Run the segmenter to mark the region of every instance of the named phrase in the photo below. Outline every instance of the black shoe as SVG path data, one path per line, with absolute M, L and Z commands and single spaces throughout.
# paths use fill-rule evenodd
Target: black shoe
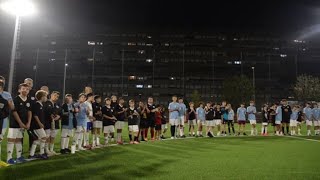
M 248 134 L 244 133 L 242 134 L 246 136 Z
M 211 138 L 214 136 L 212 135 L 209 131 L 207 135 Z
M 161 136 L 161 139 L 167 139 L 163 136 Z
M 142 137 L 141 140 L 141 141 L 145 141 Z
M 179 137 L 181 138 L 186 138 L 186 136 L 184 135 L 182 136 Z
M 238 136 L 240 136 L 240 132 L 239 131 Z
M 202 133 L 200 136 L 199 134 L 199 137 L 203 137 Z
M 62 154 L 67 154 L 66 150 L 65 149 L 61 149 L 60 152 Z
M 71 150 L 67 148 L 65 149 L 64 149 L 67 153 L 71 153 Z

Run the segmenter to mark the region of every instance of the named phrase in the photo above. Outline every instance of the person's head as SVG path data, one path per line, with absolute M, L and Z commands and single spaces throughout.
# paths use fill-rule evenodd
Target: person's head
M 217 109 L 220 109 L 221 106 L 218 104 L 216 106 Z
M 71 104 L 73 100 L 72 95 L 70 94 L 66 94 L 65 97 L 65 103 L 67 104 Z
M 26 96 L 28 95 L 30 90 L 29 85 L 25 83 L 21 83 L 18 88 L 18 92 L 21 94 L 19 95 Z
M 241 103 L 240 106 L 242 108 L 246 107 L 245 106 L 245 103 Z
M 231 104 L 227 104 L 226 108 L 227 106 L 227 109 L 230 109 L 231 111 L 232 107 Z
M 121 96 L 119 99 L 119 104 L 123 105 L 124 104 L 124 100 Z
M 0 76 L 0 89 L 3 90 L 5 86 L 5 78 L 2 76 Z
M 288 103 L 286 99 L 282 99 L 281 101 L 282 105 L 287 105 Z
M 24 81 L 24 83 L 28 84 L 29 88 L 32 89 L 33 87 L 33 80 L 30 78 L 26 78 Z
M 226 101 L 222 101 L 222 104 L 221 104 L 224 108 L 227 104 L 227 102 Z
M 46 94 L 49 94 L 49 90 L 48 86 L 43 86 L 39 89 L 44 91 L 48 93 Z
M 173 97 L 172 95 L 172 100 L 173 102 L 177 102 L 177 96 L 175 94 Z
M 50 100 L 54 102 L 58 101 L 60 94 L 58 91 L 52 91 L 51 95 L 50 96 Z
M 92 102 L 93 102 L 94 98 L 94 95 L 91 93 L 90 93 L 86 95 L 87 97 L 87 101 Z
M 84 90 L 84 92 L 87 96 L 88 94 L 93 92 L 91 87 L 87 86 L 86 86 Z
M 182 97 L 180 97 L 178 101 L 179 103 L 183 103 L 183 101 L 184 101 Z
M 84 93 L 80 93 L 82 94 L 79 94 L 78 99 L 80 103 L 81 103 L 85 102 L 87 98 L 85 94 Z
M 148 104 L 153 104 L 154 100 L 153 97 L 148 97 Z
M 105 98 L 105 104 L 108 106 L 112 105 L 111 104 L 111 99 L 109 98 Z
M 311 105 L 308 101 L 306 104 L 306 107 L 310 107 Z
M 99 104 L 99 102 L 100 104 L 102 100 L 101 96 L 97 95 L 95 96 L 94 97 L 94 101 Z
M 139 107 L 144 107 L 144 105 L 143 101 L 139 101 Z
M 203 102 L 200 102 L 199 105 L 199 107 L 203 108 L 204 104 L 203 106 Z
M 320 102 L 317 103 L 318 108 L 320 108 Z
M 192 107 L 193 108 L 194 107 L 194 103 L 192 102 L 189 103 L 190 109 Z
M 131 108 L 135 107 L 135 102 L 132 98 L 130 101 L 129 99 L 129 105 Z
M 160 112 L 161 112 L 162 107 L 159 103 L 158 105 L 156 105 L 157 110 Z
M 117 96 L 113 95 L 111 97 L 112 102 L 117 102 Z
M 48 95 L 46 91 L 42 90 L 38 90 L 35 95 L 37 100 L 37 101 L 42 102 L 46 102 L 47 100 L 47 95 Z
M 250 102 L 250 106 L 254 106 L 255 104 L 255 103 L 252 99 Z
M 211 102 L 207 102 L 206 106 L 208 107 L 208 108 L 212 106 L 212 103 Z

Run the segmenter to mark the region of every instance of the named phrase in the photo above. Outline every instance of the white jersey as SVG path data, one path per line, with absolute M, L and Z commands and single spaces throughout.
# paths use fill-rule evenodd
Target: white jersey
M 87 105 L 89 113 L 89 116 L 93 117 L 93 112 L 92 103 L 87 101 L 85 101 L 86 106 Z M 87 118 L 87 122 L 90 122 L 89 118 Z

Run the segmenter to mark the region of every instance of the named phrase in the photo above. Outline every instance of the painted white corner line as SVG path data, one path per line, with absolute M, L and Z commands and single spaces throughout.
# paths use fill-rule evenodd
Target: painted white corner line
M 316 142 L 320 142 L 320 140 L 313 139 L 309 139 L 300 137 L 292 136 L 285 136 L 283 137 L 292 138 L 299 139 L 303 140 Z

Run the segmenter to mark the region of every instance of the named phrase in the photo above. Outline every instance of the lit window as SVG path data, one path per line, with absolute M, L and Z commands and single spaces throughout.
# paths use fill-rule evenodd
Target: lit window
M 288 56 L 285 54 L 280 54 L 280 57 L 284 58 Z
M 146 59 L 146 62 L 150 63 L 154 60 L 151 59 Z
M 153 44 L 151 43 L 147 43 L 146 46 L 153 46 Z
M 148 39 L 151 39 L 153 37 L 151 36 L 147 36 Z
M 135 80 L 136 78 L 136 76 L 129 76 L 128 79 L 131 80 Z
M 97 45 L 103 45 L 103 42 L 97 42 Z
M 281 48 L 277 47 L 272 48 L 275 50 L 279 50 Z
M 169 46 L 171 45 L 168 43 L 163 44 L 168 47 Z
M 51 44 L 52 45 L 56 45 L 56 41 L 51 41 L 50 45 Z
M 136 46 L 136 43 L 132 42 L 128 42 L 128 46 Z
M 88 45 L 95 45 L 95 42 L 93 41 L 88 41 Z
M 91 58 L 86 59 L 89 61 L 93 61 L 95 59 Z
M 147 88 L 152 88 L 152 85 L 147 85 Z
M 145 52 L 145 50 L 138 50 L 138 54 L 144 54 Z
M 140 80 L 144 80 L 144 77 L 139 77 L 136 79 Z
M 240 61 L 234 61 L 234 64 L 239 65 L 243 62 Z
M 136 88 L 140 88 L 139 89 L 143 88 L 143 85 L 136 85 Z
M 231 65 L 232 63 L 232 61 L 228 61 L 227 64 Z
M 51 59 L 48 60 L 50 61 L 55 61 L 56 59 L 55 58 L 51 58 Z
M 54 54 L 57 52 L 55 50 L 51 50 L 50 52 L 49 50 L 49 53 Z
M 177 78 L 174 77 L 170 77 L 170 80 L 175 80 Z
M 232 39 L 235 41 L 236 41 L 239 39 L 237 38 Z

